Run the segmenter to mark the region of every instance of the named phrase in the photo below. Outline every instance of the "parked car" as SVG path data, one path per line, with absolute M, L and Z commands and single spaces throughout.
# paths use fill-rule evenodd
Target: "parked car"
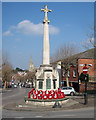
M 61 90 L 62 93 L 63 91 L 65 95 L 71 95 L 71 96 L 75 95 L 75 91 L 73 87 L 62 87 Z
M 30 84 L 26 84 L 25 86 L 26 88 L 30 88 Z
M 14 88 L 17 88 L 17 86 L 18 85 L 14 84 Z
M 26 86 L 26 82 L 25 81 L 22 85 L 22 87 L 25 87 Z

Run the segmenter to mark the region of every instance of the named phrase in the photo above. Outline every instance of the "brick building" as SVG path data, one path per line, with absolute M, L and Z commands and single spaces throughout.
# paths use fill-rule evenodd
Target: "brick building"
M 94 56 L 94 52 L 96 49 L 92 49 L 88 50 L 84 52 L 74 55 L 73 57 L 74 61 L 73 59 L 73 65 L 71 65 L 69 72 L 68 70 L 68 75 L 69 85 L 74 87 L 77 92 L 80 91 L 84 91 L 85 87 L 84 89 L 85 86 L 84 83 L 80 83 L 79 76 L 83 71 L 83 68 L 85 64 L 87 64 L 89 77 L 88 88 L 86 89 L 90 90 L 94 90 L 95 89 L 96 91 L 95 85 L 96 87 L 96 60 Z M 62 86 L 66 86 L 67 85 L 66 82 L 66 76 L 65 76 L 63 67 L 61 67 L 61 84 Z M 63 65 L 63 61 L 64 61 L 63 59 L 62 63 Z
M 74 87 L 77 92 L 79 90 L 78 77 L 79 77 L 78 72 L 78 65 L 76 61 L 76 64 L 72 65 L 69 70 L 68 72 L 68 76 L 69 86 Z M 61 85 L 62 87 L 67 86 L 66 79 L 65 71 L 61 66 Z
M 78 60 L 78 68 L 79 76 L 82 72 L 83 68 L 86 63 L 87 65 L 89 77 L 89 80 L 87 89 L 90 90 L 96 90 L 96 69 L 95 62 L 96 64 L 96 59 L 94 59 L 82 58 Z M 84 91 L 85 87 L 85 84 L 84 83 L 80 84 L 82 83 L 78 84 L 80 85 L 80 91 Z
M 86 63 L 87 65 L 89 77 L 90 79 L 89 78 L 90 81 L 88 82 L 92 82 L 96 81 L 96 71 L 95 64 L 94 64 L 96 61 L 96 59 L 95 59 L 82 58 L 78 59 L 78 66 L 79 64 L 78 68 L 79 76 L 82 72 L 83 68 Z

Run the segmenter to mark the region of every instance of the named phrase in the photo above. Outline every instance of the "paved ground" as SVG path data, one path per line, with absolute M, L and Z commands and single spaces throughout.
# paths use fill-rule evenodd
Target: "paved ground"
M 30 91 L 30 89 L 20 88 L 16 88 L 18 89 L 12 89 L 8 91 L 4 92 L 3 91 L 2 98 L 3 102 L 2 103 L 3 106 L 2 113 L 3 118 L 61 118 L 59 117 L 64 118 L 84 118 L 88 117 L 90 118 L 94 118 L 94 96 L 92 95 L 88 95 L 88 104 L 86 105 L 84 105 L 84 96 L 80 95 L 82 96 L 77 95 L 75 96 L 65 96 L 70 99 L 60 107 L 62 108 L 52 108 L 52 106 L 36 106 L 33 104 L 25 104 L 24 100 L 24 96 L 27 95 L 28 91 Z
M 1 120 L 2 116 L 2 92 L 1 94 L 2 90 L 1 88 L 0 90 L 0 120 Z
M 25 104 L 24 100 L 18 101 L 14 103 L 8 104 L 3 107 L 4 109 L 11 110 L 26 111 L 39 111 L 37 112 L 41 111 L 39 112 L 44 111 L 48 111 L 52 110 L 50 111 L 56 110 L 54 111 L 59 110 L 64 110 L 73 109 L 77 109 L 89 107 L 94 107 L 94 97 L 90 96 L 92 97 L 88 99 L 88 104 L 86 105 L 84 105 L 84 97 L 82 96 L 78 96 L 68 97 L 67 95 L 67 98 L 69 98 L 65 103 L 60 106 L 62 107 L 57 109 L 56 107 L 55 109 L 51 107 L 54 105 L 50 106 L 41 106 L 40 104 L 40 106 L 32 104 L 31 103 Z
M 84 109 L 80 108 L 82 109 L 67 110 L 49 111 L 45 112 L 47 111 L 43 112 L 45 111 L 41 112 L 35 111 L 34 112 L 30 111 L 18 111 L 20 112 L 16 111 L 10 111 L 4 110 L 5 114 L 3 114 L 3 118 L 94 118 L 94 109 L 92 108 L 88 108 L 90 109 L 82 108 Z

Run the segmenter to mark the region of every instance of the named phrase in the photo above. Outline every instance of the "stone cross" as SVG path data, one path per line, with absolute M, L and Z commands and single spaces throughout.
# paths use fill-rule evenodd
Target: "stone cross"
M 43 21 L 43 23 L 47 22 L 47 23 L 51 22 L 48 20 L 47 13 L 52 11 L 53 10 L 49 10 L 47 7 L 47 6 L 46 4 L 44 9 L 42 9 L 40 10 L 45 12 L 45 17 Z
M 50 56 L 49 43 L 49 32 L 48 25 L 50 21 L 48 20 L 47 13 L 52 11 L 50 9 L 49 11 L 46 4 L 44 9 L 42 9 L 40 10 L 45 12 L 45 17 L 43 21 L 44 27 L 43 41 L 43 65 L 49 65 L 50 63 Z

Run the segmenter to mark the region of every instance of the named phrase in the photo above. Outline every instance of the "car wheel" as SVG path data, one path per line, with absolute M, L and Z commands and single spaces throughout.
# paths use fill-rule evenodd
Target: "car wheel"
M 71 92 L 70 95 L 73 96 L 74 96 L 74 92 Z

